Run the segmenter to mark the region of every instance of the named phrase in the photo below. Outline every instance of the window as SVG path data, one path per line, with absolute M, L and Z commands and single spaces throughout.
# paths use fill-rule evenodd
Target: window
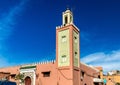
M 94 85 L 98 85 L 100 84 L 95 82 Z
M 83 71 L 81 71 L 81 77 L 83 80 L 85 72 Z
M 62 57 L 62 61 L 63 63 L 67 61 L 66 55 L 63 55 Z
M 11 78 L 14 79 L 16 75 L 17 74 L 11 74 Z
M 77 56 L 77 52 L 75 52 L 75 56 Z
M 68 22 L 67 16 L 65 16 L 65 24 L 69 23 Z
M 70 22 L 72 22 L 72 16 L 70 16 Z
M 66 36 L 62 36 L 62 38 L 66 38 Z
M 74 38 L 75 39 L 77 39 L 76 35 Z
M 74 40 L 76 44 L 77 42 L 77 37 L 75 35 Z
M 98 78 L 100 78 L 100 75 L 98 75 Z
M 42 72 L 44 78 L 45 77 L 50 77 L 50 71 L 46 72 Z
M 67 40 L 65 35 L 63 36 L 62 37 L 62 42 L 66 42 Z

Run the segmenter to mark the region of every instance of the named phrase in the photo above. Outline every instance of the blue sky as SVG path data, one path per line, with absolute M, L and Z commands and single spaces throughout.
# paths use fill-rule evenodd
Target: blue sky
M 55 59 L 55 36 L 56 26 L 58 26 L 62 24 L 62 12 L 66 10 L 67 6 L 68 7 L 73 10 L 74 18 L 74 22 L 76 26 L 80 29 L 80 37 L 81 57 L 81 61 L 90 65 L 96 66 L 100 66 L 102 65 L 104 67 L 105 71 L 116 69 L 120 69 L 119 65 L 120 63 L 120 9 L 120 2 L 116 0 L 62 0 L 54 0 L 56 1 L 48 0 L 0 0 L 0 63 L 1 61 L 0 67 L 15 65 L 21 64 L 24 63 L 30 63 L 38 61 L 51 60 Z

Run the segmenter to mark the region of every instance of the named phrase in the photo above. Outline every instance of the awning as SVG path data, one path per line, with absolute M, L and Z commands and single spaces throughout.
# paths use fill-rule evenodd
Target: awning
M 103 82 L 103 79 L 95 78 L 94 77 L 93 82 L 99 82 L 97 83 L 102 82 Z

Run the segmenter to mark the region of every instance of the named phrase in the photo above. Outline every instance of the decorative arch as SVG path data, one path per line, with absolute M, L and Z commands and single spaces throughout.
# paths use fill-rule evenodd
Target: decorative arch
M 26 76 L 24 80 L 25 81 L 25 85 L 32 85 L 32 82 L 31 77 L 27 76 Z

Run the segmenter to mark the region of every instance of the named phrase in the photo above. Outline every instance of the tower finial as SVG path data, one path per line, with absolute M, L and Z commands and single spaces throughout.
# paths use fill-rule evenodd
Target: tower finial
M 65 6 L 67 7 L 67 10 L 69 10 L 69 5 Z
M 68 6 L 67 9 L 68 10 L 69 10 Z
M 65 26 L 73 23 L 73 17 L 72 13 L 69 9 L 68 7 L 67 9 L 64 13 L 63 11 L 63 26 Z

